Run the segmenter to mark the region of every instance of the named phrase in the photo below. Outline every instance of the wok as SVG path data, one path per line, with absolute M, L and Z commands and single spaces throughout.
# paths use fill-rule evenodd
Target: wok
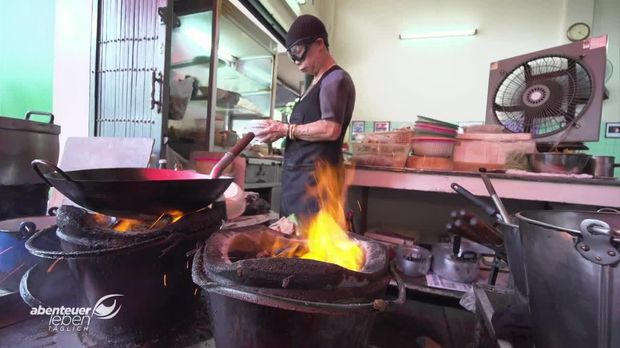
M 65 172 L 46 160 L 34 160 L 32 164 L 33 168 L 45 182 L 82 207 L 110 216 L 136 218 L 156 217 L 166 212 L 179 211 L 184 214 L 198 210 L 207 206 L 217 199 L 226 190 L 234 179 L 230 177 L 219 177 L 221 172 L 249 143 L 254 137 L 254 133 L 248 133 L 215 165 L 210 175 L 201 174 L 190 171 L 180 171 L 150 168 L 118 168 L 81 170 Z M 45 166 L 50 172 L 44 174 L 39 167 Z

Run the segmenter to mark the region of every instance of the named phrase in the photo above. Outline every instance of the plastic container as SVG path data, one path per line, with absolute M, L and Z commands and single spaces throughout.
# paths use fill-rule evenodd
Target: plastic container
M 458 130 L 459 126 L 458 125 L 439 120 L 428 117 L 418 115 L 417 117 L 419 122 L 422 122 L 435 124 L 441 126 L 452 128 L 456 130 Z
M 456 139 L 442 137 L 414 137 L 412 140 L 412 145 L 413 151 L 416 156 L 452 157 L 453 150 L 456 142 Z
M 454 137 L 458 134 L 456 129 L 440 125 L 418 121 L 415 125 L 415 131 L 417 135 L 421 132 L 432 134 L 435 134 L 439 136 L 445 136 Z
M 465 133 L 482 133 L 499 134 L 503 133 L 504 127 L 501 125 L 484 124 L 486 125 L 476 125 L 462 126 L 464 134 Z
M 368 133 L 364 134 L 363 142 L 372 143 L 379 143 L 402 144 L 410 144 L 411 140 L 414 135 L 414 130 L 397 130 L 399 131 L 382 132 Z
M 364 165 L 386 167 L 403 168 L 407 160 L 410 151 L 411 145 L 409 144 L 372 143 L 351 143 L 352 157 L 353 162 L 359 165 Z

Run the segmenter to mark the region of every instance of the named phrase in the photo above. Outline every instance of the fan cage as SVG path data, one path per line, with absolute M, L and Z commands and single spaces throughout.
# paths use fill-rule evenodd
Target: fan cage
M 574 123 L 578 126 L 578 122 L 588 108 L 592 98 L 592 77 L 588 68 L 578 60 L 571 57 L 556 55 L 548 55 L 531 59 L 524 62 L 505 75 L 495 92 L 493 110 L 496 120 L 507 130 L 514 133 L 531 133 L 534 138 L 545 137 L 561 132 Z

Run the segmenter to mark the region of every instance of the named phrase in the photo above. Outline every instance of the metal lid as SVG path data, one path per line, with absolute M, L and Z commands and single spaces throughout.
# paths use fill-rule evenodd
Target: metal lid
M 57 125 L 53 124 L 53 117 L 51 117 L 49 123 L 40 122 L 32 121 L 28 119 L 20 119 L 5 117 L 0 117 L 0 130 L 7 130 L 20 131 L 42 133 L 56 135 L 60 134 L 61 127 Z

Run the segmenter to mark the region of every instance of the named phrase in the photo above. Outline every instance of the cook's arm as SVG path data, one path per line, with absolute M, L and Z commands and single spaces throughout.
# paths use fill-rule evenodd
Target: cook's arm
M 300 125 L 290 125 L 275 121 L 268 120 L 268 127 L 256 134 L 259 139 L 265 142 L 271 142 L 283 137 L 287 137 L 289 134 L 289 127 L 293 132 L 294 138 L 309 141 L 332 141 L 338 139 L 341 131 L 341 125 L 336 122 L 322 119 L 311 123 Z
M 292 132 L 295 139 L 299 139 L 307 141 L 334 141 L 340 136 L 341 130 L 341 125 L 332 121 L 322 119 L 308 124 L 296 125 Z

